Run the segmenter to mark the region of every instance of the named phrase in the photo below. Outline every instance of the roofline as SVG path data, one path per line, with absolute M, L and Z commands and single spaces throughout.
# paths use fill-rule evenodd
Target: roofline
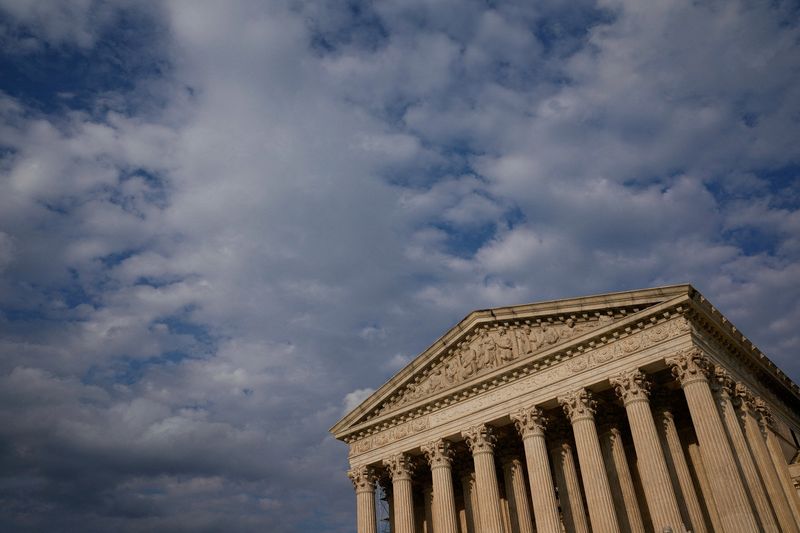
M 386 390 L 394 388 L 398 382 L 414 373 L 420 366 L 425 357 L 440 348 L 447 346 L 449 341 L 481 322 L 516 319 L 521 315 L 536 312 L 551 314 L 575 312 L 596 308 L 602 304 L 609 306 L 642 303 L 655 303 L 684 295 L 690 298 L 698 291 L 689 283 L 630 290 L 538 302 L 477 310 L 473 311 L 447 331 L 358 405 L 338 420 L 329 430 L 333 434 L 339 433 L 347 423 L 373 408 L 375 401 L 382 397 Z

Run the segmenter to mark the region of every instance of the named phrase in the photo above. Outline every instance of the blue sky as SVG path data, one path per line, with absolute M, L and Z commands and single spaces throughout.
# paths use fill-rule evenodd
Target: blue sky
M 393 0 L 382 2 L 285 1 L 270 2 L 0 0 L 0 530 L 354 531 L 354 498 L 345 471 L 347 449 L 326 433 L 340 416 L 472 309 L 690 281 L 795 380 L 800 379 L 800 35 L 797 2 L 505 2 Z

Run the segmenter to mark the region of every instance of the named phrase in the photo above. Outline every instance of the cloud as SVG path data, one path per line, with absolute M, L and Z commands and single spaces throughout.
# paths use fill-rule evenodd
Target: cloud
M 798 26 L 785 5 L 591 3 L 381 2 L 344 10 L 338 2 L 261 2 L 146 4 L 122 2 L 2 3 L 4 58 L 21 80 L 0 92 L 0 352 L 0 461 L 6 473 L 0 529 L 163 530 L 350 531 L 354 520 L 345 447 L 326 434 L 332 424 L 472 309 L 686 281 L 692 282 L 792 376 L 798 377 L 796 321 L 800 316 L 797 228 Z

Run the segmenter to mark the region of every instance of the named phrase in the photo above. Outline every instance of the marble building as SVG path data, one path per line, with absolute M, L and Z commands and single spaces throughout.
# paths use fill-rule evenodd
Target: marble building
M 350 477 L 355 488 L 358 532 L 434 533 L 631 532 L 800 532 L 800 499 L 794 484 L 800 427 L 800 389 L 690 285 L 681 285 L 474 311 L 331 428 L 333 435 L 349 445 Z M 385 499 L 389 522 L 378 524 L 376 490 Z

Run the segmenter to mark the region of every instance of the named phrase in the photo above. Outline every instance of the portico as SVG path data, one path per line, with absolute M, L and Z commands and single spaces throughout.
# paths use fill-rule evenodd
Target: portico
M 682 285 L 478 311 L 469 315 L 331 429 L 336 437 L 350 445 L 350 476 L 356 489 L 358 533 L 376 533 L 375 491 L 381 479 L 390 502 L 392 531 L 404 533 L 481 533 L 694 531 L 797 531 L 800 506 L 788 464 L 798 446 L 800 390 L 691 286 Z

